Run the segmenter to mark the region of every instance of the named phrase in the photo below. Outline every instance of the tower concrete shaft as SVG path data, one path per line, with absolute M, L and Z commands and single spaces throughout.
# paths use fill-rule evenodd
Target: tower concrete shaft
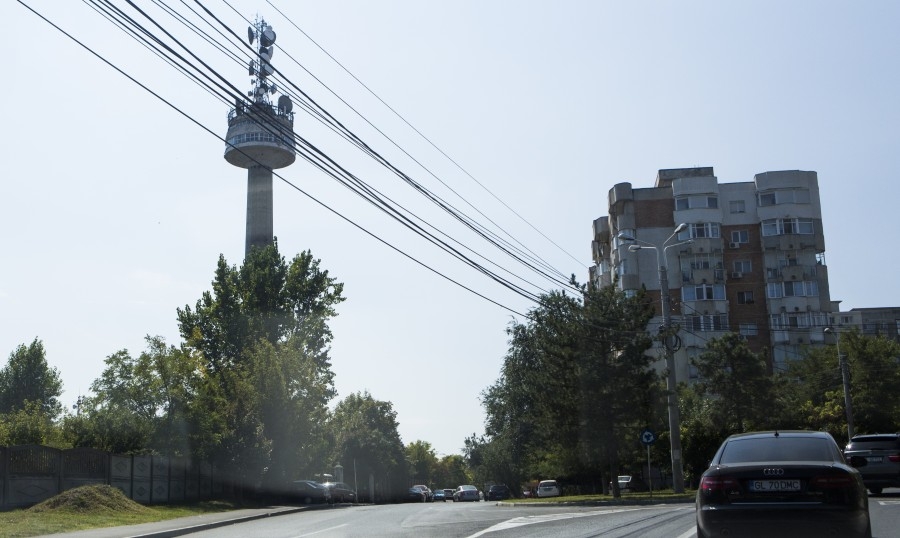
M 245 258 L 250 252 L 252 247 L 264 247 L 272 243 L 274 235 L 273 226 L 273 174 L 272 169 L 258 165 L 248 168 L 247 208 L 246 225 Z

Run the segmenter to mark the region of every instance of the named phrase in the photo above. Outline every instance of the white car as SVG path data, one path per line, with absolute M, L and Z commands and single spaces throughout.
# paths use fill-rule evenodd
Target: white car
M 544 480 L 539 483 L 537 490 L 537 497 L 541 498 L 548 497 L 555 497 L 561 495 L 561 491 L 558 484 L 555 480 Z

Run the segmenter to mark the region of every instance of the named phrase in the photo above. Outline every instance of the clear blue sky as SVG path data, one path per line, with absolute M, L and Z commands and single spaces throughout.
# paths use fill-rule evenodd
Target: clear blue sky
M 278 33 L 273 65 L 406 173 L 485 224 L 470 203 L 558 271 L 586 280 L 593 219 L 606 214 L 608 188 L 621 181 L 650 188 L 658 169 L 712 165 L 720 182 L 751 181 L 755 173 L 787 169 L 815 170 L 819 176 L 832 298 L 847 308 L 898 305 L 896 232 L 899 227 L 894 174 L 900 169 L 898 67 L 900 4 L 890 1 L 605 2 L 601 1 L 233 1 L 229 3 L 249 19 L 262 15 Z M 17 345 L 43 339 L 50 364 L 62 372 L 67 406 L 101 374 L 104 358 L 122 348 L 139 355 L 148 333 L 178 344 L 176 308 L 193 303 L 209 288 L 219 253 L 236 265 L 243 258 L 246 172 L 223 161 L 223 143 L 85 51 L 15 1 L 0 3 L 5 53 L 2 206 L 0 225 L 5 255 L 0 266 L 0 352 L 5 358 Z M 518 315 L 467 292 L 391 250 L 283 183 L 275 182 L 275 232 L 285 257 L 309 249 L 346 288 L 334 329 L 332 356 L 339 397 L 362 390 L 394 404 L 404 442 L 428 440 L 440 454 L 458 453 L 466 436 L 484 431 L 479 393 L 497 379 L 507 347 L 506 326 Z M 222 137 L 229 107 L 152 55 L 82 2 L 29 0 L 32 7 Z M 525 312 L 534 305 L 428 246 L 301 160 L 282 172 L 285 178 L 381 238 L 514 311 Z M 464 232 L 437 209 L 299 109 L 294 129 L 349 169 L 427 220 L 532 283 L 553 287 Z M 241 90 L 250 89 L 247 72 L 145 1 L 139 3 Z M 448 162 L 297 29 L 305 32 L 479 182 Z M 241 36 L 248 25 L 222 0 L 202 2 Z M 376 131 L 372 124 L 427 168 L 427 172 Z M 334 96 L 331 91 L 358 110 L 370 125 Z M 167 3 L 185 13 L 182 2 Z

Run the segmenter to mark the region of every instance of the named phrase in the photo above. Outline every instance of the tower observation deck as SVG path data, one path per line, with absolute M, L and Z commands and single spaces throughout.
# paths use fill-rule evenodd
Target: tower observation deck
M 257 57 L 249 63 L 249 74 L 254 77 L 252 90 L 248 93 L 249 100 L 237 99 L 234 108 L 228 113 L 228 127 L 224 157 L 231 164 L 248 170 L 247 212 L 246 223 L 245 257 L 253 247 L 263 247 L 272 243 L 274 235 L 273 228 L 273 170 L 290 166 L 295 160 L 292 102 L 285 94 L 279 97 L 276 105 L 272 104 L 269 96 L 277 91 L 275 84 L 268 79 L 275 71 L 270 62 L 274 48 L 275 32 L 261 19 L 248 29 L 248 38 L 251 45 L 257 40 Z

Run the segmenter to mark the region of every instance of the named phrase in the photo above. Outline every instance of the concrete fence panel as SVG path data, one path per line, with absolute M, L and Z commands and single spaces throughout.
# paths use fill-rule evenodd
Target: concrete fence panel
M 143 504 L 150 504 L 152 497 L 152 467 L 153 461 L 151 456 L 133 456 L 132 461 L 132 471 L 133 475 L 132 480 L 132 499 Z
M 112 455 L 109 456 L 110 478 L 109 484 L 119 489 L 129 498 L 133 499 L 132 486 L 133 486 L 132 473 L 132 456 Z
M 152 459 L 152 473 L 151 496 L 150 502 L 154 504 L 161 503 L 165 503 L 169 502 L 169 477 L 170 465 L 169 458 L 162 456 L 154 456 Z
M 10 507 L 17 507 L 33 505 L 56 495 L 60 492 L 60 475 L 61 465 L 60 450 L 49 447 L 37 445 L 23 445 L 8 448 L 7 463 L 8 497 L 6 505 Z
M 62 451 L 62 480 L 61 491 L 75 488 L 80 486 L 92 484 L 109 484 L 109 456 L 107 452 L 89 448 L 75 448 Z

